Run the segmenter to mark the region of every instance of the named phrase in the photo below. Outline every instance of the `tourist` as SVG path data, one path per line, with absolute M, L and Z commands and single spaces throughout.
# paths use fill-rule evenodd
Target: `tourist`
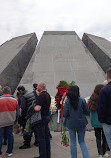
M 104 133 L 106 137 L 107 142 L 111 152 L 111 68 L 109 68 L 106 73 L 106 78 L 108 82 L 108 84 L 103 88 L 102 89 L 100 92 L 99 98 L 98 101 L 98 105 L 97 110 L 98 114 L 98 118 L 103 127 Z
M 33 91 L 38 101 L 38 97 L 39 93 L 37 90 L 37 84 L 35 82 L 33 85 Z M 52 136 L 50 130 L 49 131 L 50 139 L 52 139 Z M 34 143 L 35 147 L 36 146 L 38 146 L 38 143 Z M 51 110 L 50 111 L 50 119 L 51 117 Z M 50 104 L 50 109 L 51 109 L 51 105 Z M 35 133 L 35 130 L 34 131 Z M 37 145 L 36 145 L 36 144 L 37 144 Z
M 7 139 L 6 134 L 6 130 L 4 130 L 4 138 L 3 145 L 7 145 Z M 0 86 L 0 96 L 4 95 L 3 94 L 3 90 L 1 84 Z
M 81 98 L 79 92 L 79 87 L 76 85 L 69 87 L 69 92 L 68 92 L 66 101 L 65 102 L 63 112 L 63 116 L 65 117 L 64 126 L 66 126 L 68 129 L 70 137 L 71 147 L 71 158 L 77 158 L 77 153 L 76 136 L 76 132 L 78 136 L 78 141 L 82 151 L 83 158 L 89 158 L 89 155 L 87 147 L 84 140 L 85 134 L 86 126 L 88 123 L 87 119 L 86 119 L 85 115 L 89 115 L 89 113 L 90 113 L 87 105 L 85 99 Z
M 12 156 L 13 144 L 14 141 L 13 136 L 13 126 L 15 119 L 16 121 L 16 116 L 18 113 L 16 112 L 17 106 L 17 100 L 11 95 L 11 91 L 10 87 L 7 86 L 3 88 L 3 94 L 0 98 L 0 158 L 1 158 L 2 153 L 1 148 L 2 150 L 2 142 L 4 135 L 4 131 L 6 131 L 6 136 L 8 140 L 8 147 L 6 153 L 8 156 Z
M 37 83 L 34 83 L 33 86 L 33 92 L 35 96 L 36 100 L 36 104 L 38 100 L 38 94 L 39 94 L 37 90 Z M 36 131 L 36 128 L 33 128 L 32 134 L 34 131 L 35 139 L 34 145 L 38 147 L 38 139 Z
M 20 105 L 22 112 L 21 113 L 21 117 L 22 119 L 21 124 L 23 128 L 23 137 L 26 138 L 24 130 L 26 125 L 27 120 L 26 117 L 28 109 L 32 104 L 32 102 L 36 102 L 35 94 L 32 92 L 27 92 L 29 91 L 25 90 L 25 87 L 23 86 L 19 86 L 17 89 L 18 91 L 21 95 L 21 107 Z M 23 145 L 18 148 L 20 149 L 26 149 L 30 148 L 30 144 L 32 135 L 32 132 L 30 132 L 30 137 L 29 135 L 28 139 L 25 139 Z M 36 142 L 39 140 L 35 141 L 37 140 L 34 141 Z M 35 137 L 36 139 L 36 136 Z
M 50 146 L 50 142 L 49 129 L 48 124 L 50 120 L 49 112 L 50 108 L 51 98 L 49 94 L 46 89 L 46 84 L 43 82 L 39 82 L 37 86 L 37 89 L 39 93 L 40 93 L 38 99 L 39 97 L 37 105 L 35 107 L 35 111 L 41 111 L 41 115 L 42 119 L 41 123 L 37 124 L 36 126 L 38 138 L 39 148 L 39 155 L 41 156 L 35 157 L 33 158 L 50 158 L 51 156 Z
M 103 156 L 105 157 L 109 157 L 109 156 L 106 152 L 107 144 L 106 140 L 102 126 L 98 120 L 97 108 L 97 104 L 100 91 L 104 86 L 105 85 L 99 84 L 97 85 L 96 86 L 88 102 L 88 106 L 90 110 L 90 116 L 91 124 L 94 129 L 96 140 L 97 147 L 99 156 L 99 158 L 103 158 Z

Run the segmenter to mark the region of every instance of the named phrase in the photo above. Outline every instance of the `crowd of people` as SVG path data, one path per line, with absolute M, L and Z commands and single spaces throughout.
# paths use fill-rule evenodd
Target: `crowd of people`
M 0 86 L 0 136 L 0 158 L 2 158 L 2 152 L 1 150 L 4 143 L 5 142 L 7 144 L 7 148 L 6 155 L 10 157 L 10 156 L 14 155 L 12 154 L 14 141 L 13 134 L 13 126 L 19 124 L 22 131 L 23 139 L 24 139 L 23 143 L 24 144 L 18 148 L 21 149 L 27 149 L 31 147 L 30 145 L 31 139 L 33 133 L 34 131 L 35 139 L 34 145 L 39 147 L 39 156 L 34 158 L 49 158 L 51 157 L 50 146 L 50 141 L 51 135 L 49 129 L 48 124 L 50 120 L 50 110 L 51 98 L 49 94 L 46 89 L 46 84 L 42 81 L 37 84 L 33 84 L 33 90 L 32 92 L 28 92 L 25 88 L 24 86 L 18 86 L 17 91 L 17 98 L 16 98 L 12 95 L 11 94 L 11 88 L 7 86 L 2 89 L 2 86 Z M 40 111 L 41 115 L 41 120 L 38 122 L 33 125 L 35 126 L 31 126 L 30 119 L 31 115 Z M 29 108 L 33 111 L 30 116 L 30 112 Z M 3 143 L 3 138 L 4 140 L 4 142 Z
M 109 68 L 106 73 L 106 76 L 107 84 L 104 85 L 100 84 L 96 85 L 93 92 L 88 101 L 88 106 L 86 103 L 85 99 L 84 99 L 80 97 L 79 88 L 77 85 L 71 86 L 68 93 L 67 98 L 64 105 L 63 114 L 65 118 L 64 124 L 68 129 L 70 137 L 71 149 L 71 158 L 77 158 L 76 132 L 78 136 L 78 140 L 82 152 L 83 158 L 90 158 L 89 153 L 86 145 L 84 139 L 86 126 L 88 123 L 86 118 L 85 115 L 90 115 L 91 124 L 94 129 L 96 140 L 97 147 L 99 158 L 108 158 L 109 156 L 107 152 L 107 143 L 111 152 L 111 68 Z
M 7 86 L 3 88 L 0 85 L 0 158 L 2 158 L 2 146 L 7 144 L 7 148 L 6 155 L 10 157 L 14 154 L 12 154 L 14 141 L 13 134 L 13 126 L 19 124 L 22 132 L 23 137 L 24 141 L 23 140 L 23 145 L 18 148 L 21 149 L 27 149 L 31 147 L 31 139 L 34 132 L 35 140 L 34 145 L 39 147 L 39 156 L 33 158 L 51 158 L 51 149 L 50 140 L 51 134 L 48 125 L 50 121 L 50 112 L 51 98 L 49 93 L 47 92 L 45 83 L 43 81 L 33 84 L 33 92 L 28 92 L 24 86 L 18 86 L 17 91 L 17 97 L 15 98 L 11 93 L 11 88 Z M 63 113 L 64 118 L 65 118 L 64 122 L 64 126 L 68 129 L 70 137 L 71 158 L 77 158 L 77 151 L 76 134 L 78 137 L 78 141 L 82 152 L 83 158 L 90 158 L 90 155 L 88 151 L 87 146 L 84 139 L 85 137 L 85 133 L 88 122 L 85 115 L 90 115 L 91 124 L 94 129 L 96 140 L 98 154 L 100 158 L 108 158 L 109 156 L 107 152 L 109 146 L 111 152 L 111 68 L 109 68 L 106 73 L 107 84 L 100 84 L 96 85 L 87 103 L 86 103 L 85 99 L 80 97 L 79 86 L 75 85 L 70 86 L 64 106 Z M 31 126 L 30 119 L 32 115 L 40 112 L 41 116 L 40 121 Z

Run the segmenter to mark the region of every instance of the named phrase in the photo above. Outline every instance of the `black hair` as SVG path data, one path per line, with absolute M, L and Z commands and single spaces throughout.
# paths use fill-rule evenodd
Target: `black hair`
M 72 105 L 75 110 L 77 110 L 78 106 L 79 98 L 80 97 L 79 88 L 77 85 L 74 85 L 70 87 L 68 92 L 67 96 L 69 100 L 71 105 Z
M 18 91 L 23 90 L 21 91 L 25 91 L 25 87 L 24 86 L 20 86 L 17 88 Z
M 34 83 L 33 86 L 35 89 L 36 91 L 37 87 L 37 83 Z

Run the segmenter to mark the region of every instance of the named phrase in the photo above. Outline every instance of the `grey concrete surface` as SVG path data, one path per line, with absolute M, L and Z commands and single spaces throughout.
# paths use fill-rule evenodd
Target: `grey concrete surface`
M 111 42 L 110 42 L 107 40 L 101 37 L 96 36 L 85 33 L 84 34 L 82 40 L 86 46 L 92 54 L 96 60 L 103 70 L 105 73 L 107 69 L 111 67 Z
M 75 81 L 78 86 L 79 84 L 81 96 L 84 97 L 91 95 L 92 92 L 96 84 L 101 83 L 103 83 L 104 79 L 104 73 L 94 58 L 80 39 L 74 31 L 73 32 L 69 31 L 64 32 L 56 31 L 45 31 L 37 47 L 25 72 L 21 81 L 20 80 L 20 84 L 24 85 L 29 91 L 32 91 L 32 85 L 34 82 L 36 83 L 41 80 L 46 82 L 48 92 L 53 96 L 55 96 L 57 91 L 56 87 L 60 80 L 65 80 L 70 83 L 73 79 Z M 53 122 L 54 126 L 53 130 L 57 132 L 57 114 L 53 116 Z M 88 116 L 88 118 L 89 123 L 87 127 L 89 131 L 92 129 L 89 118 Z M 59 131 L 61 130 L 60 125 L 58 129 Z M 52 131 L 51 125 L 50 123 L 50 128 Z
M 0 46 L 0 83 L 1 85 L 6 86 L 7 85 L 11 87 L 12 91 L 12 93 L 14 92 L 23 75 L 26 68 L 35 50 L 37 42 L 37 38 L 35 33 L 31 33 L 31 34 L 26 35 L 14 38 L 13 38 L 9 41 L 6 42 Z
M 51 148 L 51 158 L 71 158 L 70 153 L 70 147 L 65 147 L 60 144 L 61 134 L 60 132 L 50 132 L 52 133 Z M 21 150 L 17 148 L 19 148 L 19 146 L 21 146 L 23 141 L 22 136 L 18 135 L 15 135 L 14 143 L 14 147 L 13 154 L 12 158 L 33 158 L 35 156 L 39 156 L 39 154 L 38 147 L 36 147 L 33 145 L 34 141 L 34 137 L 32 138 L 32 142 L 31 142 L 32 144 L 30 149 Z M 88 149 L 90 156 L 90 158 L 98 158 L 98 155 L 96 147 L 96 142 L 94 134 L 94 131 L 90 131 L 92 132 L 86 132 L 85 139 Z M 78 154 L 78 158 L 82 158 L 82 156 L 80 148 L 78 144 L 77 143 Z M 5 154 L 6 150 L 6 146 L 3 146 L 3 158 L 7 158 L 7 156 Z M 108 153 L 110 154 L 110 158 L 111 156 L 110 152 L 108 152 Z M 69 134 L 66 135 L 69 136 Z
M 23 84 L 30 92 L 32 89 L 32 84 L 41 80 L 46 82 L 48 92 L 53 96 L 55 96 L 56 92 L 57 92 L 56 87 L 60 80 L 65 80 L 70 83 L 73 79 L 75 81 L 77 85 L 79 85 L 82 98 L 83 97 L 89 96 L 92 92 L 96 84 L 101 83 L 104 81 L 104 73 L 94 58 L 74 31 L 45 31 L 30 62 L 28 66 L 20 83 L 21 84 Z
M 36 83 L 41 80 L 46 82 L 48 92 L 53 96 L 55 96 L 57 91 L 56 87 L 60 80 L 65 80 L 70 83 L 73 79 L 75 81 L 78 86 L 79 84 L 81 96 L 84 97 L 90 96 L 96 84 L 101 83 L 105 80 L 104 75 L 104 73 L 94 58 L 80 39 L 74 31 L 69 31 L 64 32 L 56 31 L 45 31 L 29 64 L 20 83 L 21 84 L 25 86 L 29 91 L 32 91 L 32 85 L 34 82 Z M 54 126 L 53 130 L 57 132 L 57 114 L 53 116 L 53 122 Z M 88 116 L 88 118 L 89 123 L 87 127 L 89 131 L 92 129 L 89 118 Z M 58 130 L 60 131 L 61 128 L 59 126 Z M 50 124 L 50 129 L 52 130 L 51 126 Z

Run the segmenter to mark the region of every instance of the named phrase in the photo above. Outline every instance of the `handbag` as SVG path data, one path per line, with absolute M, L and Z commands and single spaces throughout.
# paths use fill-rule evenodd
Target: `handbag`
M 30 123 L 31 127 L 32 127 L 40 123 L 41 121 L 41 111 L 37 111 L 37 113 L 35 110 L 34 112 L 30 118 Z

